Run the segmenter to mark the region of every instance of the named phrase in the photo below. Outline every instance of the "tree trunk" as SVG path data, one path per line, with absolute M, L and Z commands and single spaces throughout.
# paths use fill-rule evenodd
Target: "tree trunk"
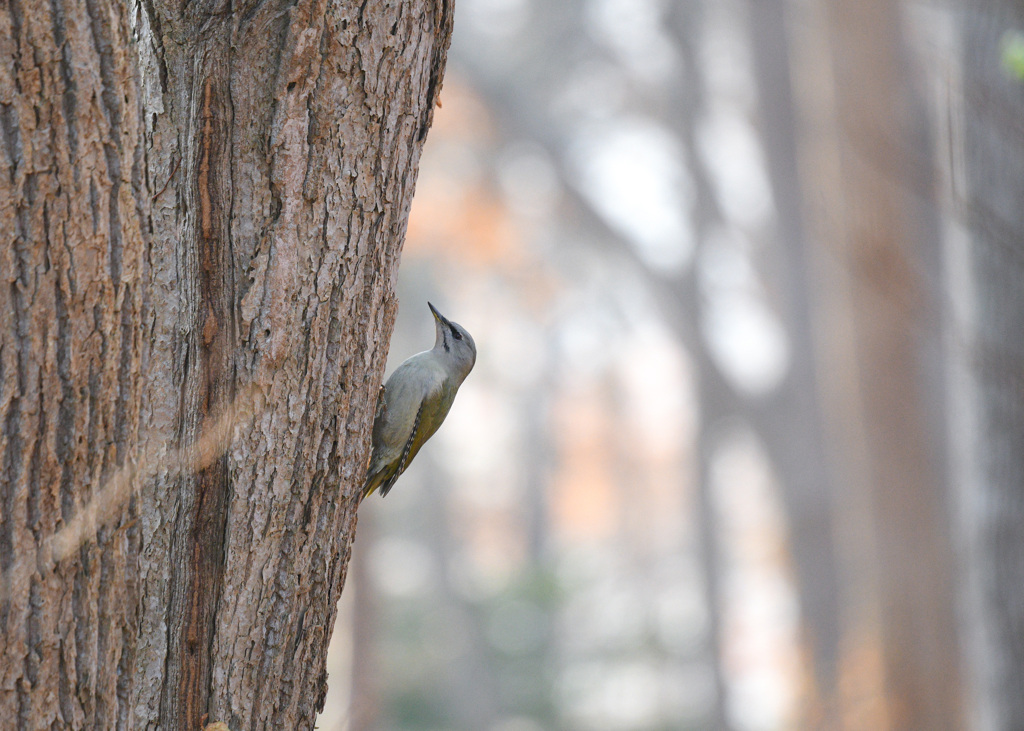
M 939 118 L 939 141 L 936 148 L 942 152 L 948 220 L 946 245 L 950 255 L 949 284 L 952 295 L 952 421 L 961 549 L 964 569 L 963 612 L 971 684 L 970 727 L 982 731 L 1024 728 L 1024 577 L 1024 389 L 1022 385 L 1024 312 L 1022 238 L 1024 234 L 1024 129 L 1020 122 L 1024 109 L 1024 85 L 1001 61 L 1009 29 L 1020 29 L 1024 23 L 1024 9 L 1018 1 L 976 1 L 941 9 L 946 48 L 937 65 L 938 88 L 946 115 Z
M 775 231 L 761 258 L 778 316 L 788 335 L 790 365 L 787 376 L 759 409 L 754 404 L 754 422 L 772 460 L 785 505 L 801 620 L 801 648 L 806 666 L 799 723 L 803 729 L 836 729 L 840 727 L 838 673 L 841 633 L 839 580 L 835 541 L 835 475 L 830 471 L 819 387 L 821 380 L 814 347 L 814 299 L 810 269 L 811 250 L 801 197 L 795 101 L 791 78 L 792 56 L 787 30 L 793 14 L 787 0 L 749 3 L 750 42 L 758 85 L 758 117 L 775 208 Z
M 232 728 L 311 728 L 325 690 L 325 655 L 349 555 L 372 415 L 396 308 L 393 285 L 421 149 L 441 83 L 452 20 L 451 0 L 251 2 L 247 3 L 92 0 L 8 1 L 0 11 L 0 324 L 0 570 L 0 712 L 6 728 L 197 728 L 220 720 Z
M 927 117 L 909 61 L 900 4 L 891 0 L 822 0 L 807 5 L 803 49 L 794 65 L 802 79 L 805 132 L 802 146 L 808 214 L 816 241 L 821 319 L 822 384 L 832 433 L 834 473 L 842 480 L 836 506 L 844 633 L 840 663 L 841 710 L 845 729 L 959 729 L 963 724 L 954 560 L 943 455 L 940 334 L 937 243 L 939 235 Z

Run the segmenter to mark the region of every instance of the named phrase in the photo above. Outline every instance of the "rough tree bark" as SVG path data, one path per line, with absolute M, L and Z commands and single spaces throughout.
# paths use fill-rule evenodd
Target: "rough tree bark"
M 0 7 L 0 557 L 0 714 L 6 728 L 196 728 L 220 720 L 232 728 L 311 728 L 326 686 L 324 659 L 355 529 L 355 490 L 365 467 L 367 436 L 395 312 L 393 284 L 421 149 L 439 92 L 452 21 L 452 0 L 315 0 L 250 2 L 141 0 L 7 0 Z

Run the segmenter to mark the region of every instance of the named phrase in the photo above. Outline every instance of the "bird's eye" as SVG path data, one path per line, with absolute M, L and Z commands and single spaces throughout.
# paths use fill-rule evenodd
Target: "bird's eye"
M 463 338 L 460 332 L 454 328 L 451 329 L 454 338 L 461 341 Z

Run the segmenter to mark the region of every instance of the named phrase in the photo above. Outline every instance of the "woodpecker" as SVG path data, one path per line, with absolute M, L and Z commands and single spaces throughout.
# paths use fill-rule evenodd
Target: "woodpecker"
M 428 306 L 435 319 L 436 339 L 432 349 L 410 357 L 395 370 L 379 393 L 372 437 L 372 454 L 362 492 L 363 499 L 379 488 L 382 497 L 387 494 L 426 441 L 436 432 L 449 412 L 459 388 L 475 364 L 476 348 L 473 338 L 462 326 L 450 321 L 428 302 Z

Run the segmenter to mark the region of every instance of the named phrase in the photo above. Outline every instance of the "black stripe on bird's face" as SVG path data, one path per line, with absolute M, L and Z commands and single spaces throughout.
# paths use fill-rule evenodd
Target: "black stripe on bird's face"
M 449 322 L 445 321 L 445 325 L 447 325 L 447 329 L 444 333 L 443 344 L 446 353 L 451 351 L 450 337 L 458 341 L 464 340 L 462 334 L 455 325 Z

